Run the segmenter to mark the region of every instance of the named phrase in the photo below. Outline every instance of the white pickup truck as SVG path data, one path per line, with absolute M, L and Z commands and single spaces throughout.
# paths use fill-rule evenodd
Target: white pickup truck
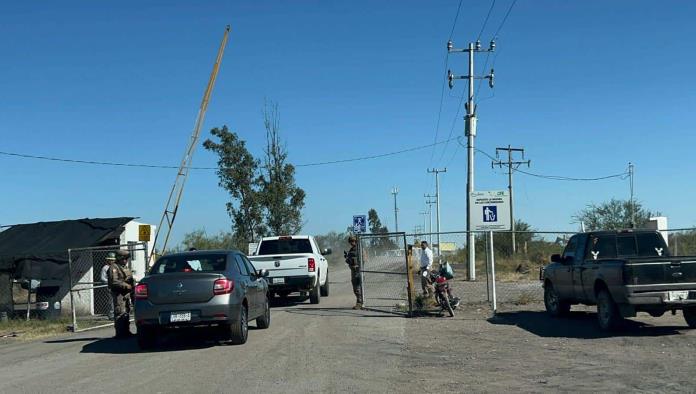
M 271 296 L 277 294 L 281 297 L 286 297 L 292 292 L 308 293 L 311 304 L 319 304 L 321 296 L 329 296 L 329 270 L 327 261 L 324 256 L 331 253 L 331 249 L 320 250 L 314 237 L 305 235 L 297 235 L 295 236 L 286 236 L 266 237 L 262 238 L 253 254 L 249 258 L 257 270 L 266 269 L 269 273 L 267 279 Z

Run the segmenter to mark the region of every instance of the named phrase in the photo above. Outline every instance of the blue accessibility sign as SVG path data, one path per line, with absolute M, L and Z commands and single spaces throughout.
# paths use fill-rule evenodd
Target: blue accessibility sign
M 498 222 L 497 207 L 498 206 L 492 205 L 488 206 L 483 206 L 482 211 L 483 209 L 483 222 L 491 223 L 492 222 Z
M 357 234 L 358 233 L 365 233 L 367 229 L 366 227 L 367 221 L 366 215 L 354 215 L 353 218 L 353 232 Z

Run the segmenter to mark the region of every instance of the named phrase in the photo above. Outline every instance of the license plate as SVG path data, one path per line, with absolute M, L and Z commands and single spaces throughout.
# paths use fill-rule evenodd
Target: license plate
M 668 300 L 672 301 L 687 300 L 689 297 L 689 291 L 669 291 L 668 294 Z
M 172 312 L 170 318 L 170 322 L 187 322 L 191 320 L 191 312 Z
M 272 283 L 277 284 L 284 284 L 285 282 L 285 278 L 272 278 Z

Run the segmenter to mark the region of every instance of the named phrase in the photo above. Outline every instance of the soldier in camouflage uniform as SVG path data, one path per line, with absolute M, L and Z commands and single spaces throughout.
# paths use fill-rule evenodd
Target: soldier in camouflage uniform
M 127 265 L 130 255 L 127 251 L 119 250 L 116 254 L 116 264 L 112 264 L 111 268 L 108 272 L 108 286 L 112 295 L 114 306 L 114 325 L 116 333 L 116 338 L 126 338 L 133 335 L 130 331 L 130 314 L 132 307 L 132 300 L 131 295 L 134 285 L 134 280 L 131 272 Z
M 348 239 L 348 243 L 352 246 L 348 252 L 344 252 L 345 260 L 349 267 L 351 272 L 351 281 L 356 299 L 356 303 L 353 309 L 362 309 L 363 303 L 363 299 L 361 285 L 361 275 L 357 249 L 357 238 L 351 235 Z

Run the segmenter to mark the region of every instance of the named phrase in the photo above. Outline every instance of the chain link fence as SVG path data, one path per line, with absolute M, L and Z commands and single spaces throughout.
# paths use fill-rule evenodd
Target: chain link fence
M 393 234 L 362 235 L 358 236 L 358 250 L 361 266 L 362 282 L 361 280 L 364 307 L 368 309 L 411 316 L 413 306 L 412 287 L 412 283 L 409 279 L 409 259 L 406 241 L 404 233 L 391 233 Z
M 109 253 L 114 253 L 120 250 L 127 250 L 131 255 L 128 264 L 129 268 L 133 271 L 134 261 L 144 260 L 147 249 L 146 243 L 130 243 L 125 245 L 72 249 L 68 250 L 69 259 L 70 287 L 68 302 L 73 322 L 72 328 L 75 332 L 93 328 L 108 326 L 113 324 L 113 301 L 108 286 L 106 276 L 107 263 L 106 258 Z
M 399 308 L 394 305 L 403 305 L 411 294 L 411 311 L 419 309 L 422 303 L 421 279 L 419 275 L 421 254 L 420 241 L 426 241 L 433 252 L 434 258 L 433 269 L 438 269 L 441 263 L 448 262 L 455 271 L 455 278 L 450 281 L 454 295 L 461 299 L 461 304 L 471 306 L 488 306 L 496 312 L 519 308 L 529 304 L 543 303 L 543 289 L 540 277 L 542 268 L 549 263 L 551 254 L 561 254 L 568 240 L 576 232 L 560 231 L 514 231 L 514 248 L 512 231 L 474 232 L 475 263 L 471 273 L 467 264 L 468 256 L 468 233 L 464 231 L 436 233 L 367 235 L 360 236 L 360 246 L 364 253 L 364 293 L 366 305 L 376 309 L 393 311 Z M 696 256 L 696 228 L 660 230 L 668 244 L 673 256 Z M 394 245 L 407 244 L 401 248 Z M 476 280 L 468 280 L 473 276 Z
M 513 250 L 513 236 L 511 231 L 483 232 L 474 232 L 475 264 L 471 272 L 468 266 L 468 231 L 451 232 L 416 234 L 408 234 L 407 238 L 414 246 L 414 261 L 420 262 L 420 241 L 428 242 L 435 256 L 433 268 L 438 269 L 441 262 L 448 262 L 455 271 L 455 278 L 450 281 L 455 296 L 460 297 L 461 304 L 469 306 L 488 305 L 504 309 L 509 306 L 543 302 L 543 289 L 539 280 L 540 269 L 549 262 L 550 254 L 561 253 L 573 232 L 555 231 L 514 231 L 515 246 Z M 495 283 L 493 283 L 493 267 L 495 272 Z M 476 280 L 469 280 L 472 276 Z M 493 293 L 495 287 L 495 298 Z

